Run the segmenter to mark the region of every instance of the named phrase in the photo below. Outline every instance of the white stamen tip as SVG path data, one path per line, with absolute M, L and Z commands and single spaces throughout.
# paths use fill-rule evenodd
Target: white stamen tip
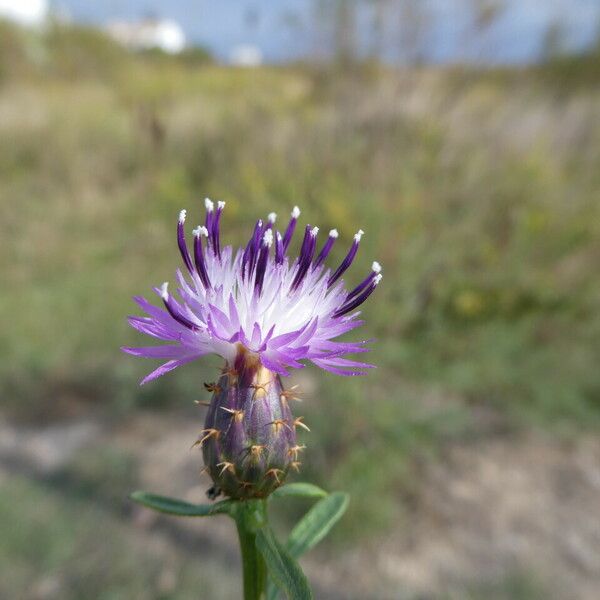
M 282 241 L 282 237 L 279 231 L 277 231 L 276 234 L 276 238 L 278 242 L 281 242 Z
M 204 226 L 198 226 L 197 228 L 193 230 L 193 234 L 197 239 L 201 236 L 208 237 L 208 231 L 206 227 Z
M 187 211 L 184 209 L 180 211 L 179 216 L 179 221 L 180 223 L 184 223 L 186 218 Z
M 360 228 L 356 234 L 355 234 L 354 238 L 356 242 L 359 242 L 364 234 L 364 231 L 361 229 Z
M 273 242 L 273 233 L 270 229 L 266 231 L 265 232 L 263 236 L 263 245 L 269 247 L 271 247 Z
M 373 285 L 376 286 L 379 284 L 383 277 L 383 275 L 381 274 L 377 274 L 373 281 Z
M 276 221 L 277 216 L 275 212 L 271 212 L 268 216 L 268 221 L 272 224 L 274 224 Z
M 319 227 L 315 226 L 310 232 L 311 236 L 316 237 L 319 231 Z
M 339 234 L 337 230 L 338 229 L 332 229 L 329 233 L 329 237 L 334 238 L 338 238 Z
M 218 207 L 218 209 L 223 210 L 226 204 L 224 201 L 218 201 L 217 205 Z
M 380 264 L 376 261 L 375 260 L 372 264 L 372 271 L 378 274 L 381 272 L 382 268 Z
M 205 198 L 204 203 L 205 203 L 205 207 L 208 212 L 212 212 L 214 209 L 214 202 L 208 198 Z
M 161 286 L 160 288 L 160 292 L 161 296 L 164 300 L 167 300 L 169 296 L 168 291 L 168 282 L 164 282 Z
M 297 218 L 300 216 L 301 212 L 298 206 L 294 206 L 294 207 L 291 213 L 292 218 L 298 219 Z

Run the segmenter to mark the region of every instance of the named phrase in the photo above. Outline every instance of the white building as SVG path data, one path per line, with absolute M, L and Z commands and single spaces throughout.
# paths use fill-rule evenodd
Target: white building
M 263 55 L 261 49 L 257 46 L 249 44 L 242 44 L 234 47 L 230 52 L 229 61 L 231 65 L 242 67 L 257 67 L 261 65 L 263 61 Z
M 183 30 L 177 22 L 169 19 L 146 19 L 138 22 L 114 21 L 108 24 L 106 28 L 108 34 L 119 43 L 133 50 L 159 49 L 171 54 L 178 54 L 186 47 L 186 38 Z
M 37 27 L 43 25 L 47 20 L 49 13 L 49 5 L 48 0 L 0 0 L 0 17 L 14 22 L 20 25 L 30 27 Z

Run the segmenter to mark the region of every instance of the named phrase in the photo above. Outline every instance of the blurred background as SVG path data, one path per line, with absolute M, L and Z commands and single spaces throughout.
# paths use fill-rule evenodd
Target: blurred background
M 182 368 L 141 389 L 137 382 L 154 364 L 121 354 L 119 346 L 147 343 L 126 326 L 125 316 L 137 312 L 131 298 L 172 277 L 179 260 L 174 232 L 178 211 L 186 206 L 191 225 L 201 220 L 203 197 L 227 200 L 223 234 L 227 243 L 242 244 L 254 219 L 275 210 L 285 222 L 294 203 L 302 208 L 305 221 L 341 231 L 337 260 L 358 227 L 367 231 L 348 283 L 358 282 L 376 258 L 384 265 L 384 281 L 365 308 L 367 336 L 378 338 L 369 359 L 379 367 L 365 378 L 343 379 L 310 367 L 293 375 L 306 397 L 296 408 L 310 426 L 301 478 L 353 494 L 349 512 L 328 540 L 302 560 L 319 599 L 597 599 L 600 595 L 600 200 L 600 3 L 596 0 L 288 0 L 170 1 L 0 0 L 0 395 L 0 597 L 26 599 L 234 599 L 241 594 L 234 528 L 224 519 L 185 521 L 159 517 L 131 504 L 126 495 L 137 487 L 202 503 L 208 485 L 199 452 L 189 450 L 203 425 L 203 382 L 213 380 L 221 361 L 215 357 Z M 301 500 L 275 507 L 276 527 L 283 533 L 307 507 Z

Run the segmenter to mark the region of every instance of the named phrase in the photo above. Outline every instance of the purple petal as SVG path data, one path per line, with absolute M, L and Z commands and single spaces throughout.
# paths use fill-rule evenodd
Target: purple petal
M 193 356 L 176 360 L 170 360 L 159 367 L 153 371 L 145 377 L 140 381 L 140 385 L 143 385 L 165 374 L 178 367 L 188 363 L 195 359 L 197 357 Z

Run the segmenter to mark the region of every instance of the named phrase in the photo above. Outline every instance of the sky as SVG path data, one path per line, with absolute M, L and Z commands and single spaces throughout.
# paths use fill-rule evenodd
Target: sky
M 302 57 L 314 50 L 316 35 L 314 22 L 315 2 L 310 0 L 185 0 L 55 0 L 54 4 L 66 9 L 74 20 L 101 25 L 112 19 L 134 19 L 149 15 L 172 18 L 181 24 L 190 41 L 207 47 L 220 58 L 227 59 L 235 45 L 250 44 L 258 46 L 267 60 L 273 62 Z M 600 0 L 505 0 L 506 9 L 483 39 L 474 40 L 468 8 L 473 0 L 420 0 L 430 17 L 424 50 L 425 58 L 430 62 L 453 62 L 478 57 L 494 63 L 520 63 L 532 61 L 539 57 L 542 39 L 550 24 L 560 22 L 568 46 L 576 50 L 588 44 L 600 32 Z M 363 40 L 369 28 L 369 19 L 364 13 L 358 20 Z M 396 44 L 392 38 L 385 41 L 387 57 L 394 60 Z

